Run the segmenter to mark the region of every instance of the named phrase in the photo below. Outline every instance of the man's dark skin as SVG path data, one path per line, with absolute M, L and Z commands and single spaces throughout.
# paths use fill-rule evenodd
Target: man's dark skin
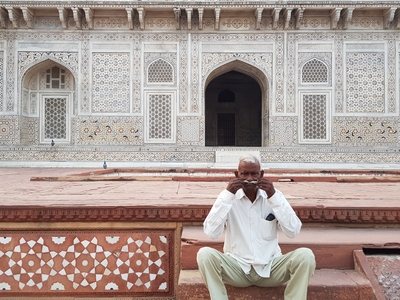
M 267 194 L 268 198 L 272 197 L 275 193 L 275 189 L 272 182 L 267 179 L 263 177 L 264 172 L 261 167 L 258 163 L 243 161 L 239 162 L 238 170 L 234 172 L 236 178 L 232 180 L 228 183 L 227 190 L 234 194 L 242 187 L 244 192 L 252 203 L 256 198 L 258 188 L 264 190 Z M 257 181 L 257 183 L 249 183 L 252 181 Z M 248 180 L 250 182 L 244 182 Z

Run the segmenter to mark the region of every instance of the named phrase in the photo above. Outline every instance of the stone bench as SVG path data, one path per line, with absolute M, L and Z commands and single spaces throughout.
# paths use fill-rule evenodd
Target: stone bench
M 362 250 L 365 248 L 372 248 L 377 249 L 387 247 L 398 244 L 398 238 L 400 235 L 400 228 L 357 228 L 335 227 L 310 227 L 304 226 L 297 238 L 291 239 L 279 232 L 279 243 L 283 253 L 286 253 L 300 247 L 307 247 L 313 250 L 317 264 L 317 268 L 324 269 L 322 268 L 345 270 L 354 269 L 353 250 Z M 197 269 L 196 255 L 198 250 L 202 247 L 207 246 L 215 248 L 222 251 L 223 245 L 223 236 L 216 239 L 212 239 L 205 235 L 201 226 L 189 226 L 183 228 L 182 236 L 181 255 L 181 269 L 188 270 Z
M 310 282 L 308 290 L 308 300 L 329 300 L 333 299 L 364 300 L 376 300 L 370 281 L 356 270 L 348 270 L 318 269 L 315 273 Z M 179 282 L 177 299 L 182 300 L 202 300 L 210 299 L 207 289 L 197 270 L 182 270 Z M 256 300 L 269 299 L 283 299 L 284 290 L 285 286 L 281 286 L 272 288 L 264 288 L 253 286 L 245 288 L 237 288 L 227 285 L 227 292 L 230 299 Z
M 396 240 L 400 233 L 400 228 L 356 228 L 334 227 L 303 227 L 301 233 L 294 239 L 289 239 L 280 233 L 280 245 L 283 253 L 302 247 L 307 247 L 313 250 L 316 257 L 317 269 L 309 285 L 308 300 L 355 299 L 363 300 L 372 299 L 386 300 L 382 290 L 365 257 L 362 249 L 382 249 L 396 245 Z M 196 300 L 209 299 L 208 291 L 197 269 L 196 254 L 201 247 L 208 246 L 222 251 L 223 243 L 223 237 L 212 240 L 205 235 L 201 226 L 183 227 L 181 250 L 181 270 L 178 287 L 177 300 Z M 233 299 L 247 299 L 251 300 L 266 299 L 283 299 L 284 286 L 266 289 L 258 287 L 238 288 L 227 286 L 228 295 Z

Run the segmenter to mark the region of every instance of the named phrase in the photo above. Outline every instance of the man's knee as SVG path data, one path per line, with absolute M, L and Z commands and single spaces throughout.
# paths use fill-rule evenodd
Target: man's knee
M 209 247 L 204 247 L 200 248 L 197 254 L 197 261 L 198 265 L 203 264 L 210 261 L 211 260 L 215 257 L 215 253 L 213 252 L 217 251 L 216 249 Z
M 296 257 L 298 262 L 303 264 L 307 264 L 308 265 L 310 269 L 315 269 L 316 265 L 315 257 L 311 249 L 307 248 L 299 248 L 295 250 L 294 251 L 295 257 Z

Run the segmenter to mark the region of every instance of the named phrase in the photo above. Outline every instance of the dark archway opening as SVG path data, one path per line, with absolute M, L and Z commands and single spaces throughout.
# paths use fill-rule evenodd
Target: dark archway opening
M 261 101 L 262 97 L 261 89 L 259 85 L 252 77 L 236 71 L 231 71 L 214 78 L 208 85 L 205 92 L 205 142 L 206 146 L 252 146 L 259 147 L 262 143 Z

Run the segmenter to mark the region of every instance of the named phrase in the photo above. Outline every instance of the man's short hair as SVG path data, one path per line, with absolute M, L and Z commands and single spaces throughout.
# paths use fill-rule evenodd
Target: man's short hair
M 261 168 L 261 163 L 260 159 L 256 156 L 252 154 L 248 154 L 241 156 L 239 160 L 238 167 L 238 169 L 241 162 L 256 163 L 260 166 L 260 170 Z

